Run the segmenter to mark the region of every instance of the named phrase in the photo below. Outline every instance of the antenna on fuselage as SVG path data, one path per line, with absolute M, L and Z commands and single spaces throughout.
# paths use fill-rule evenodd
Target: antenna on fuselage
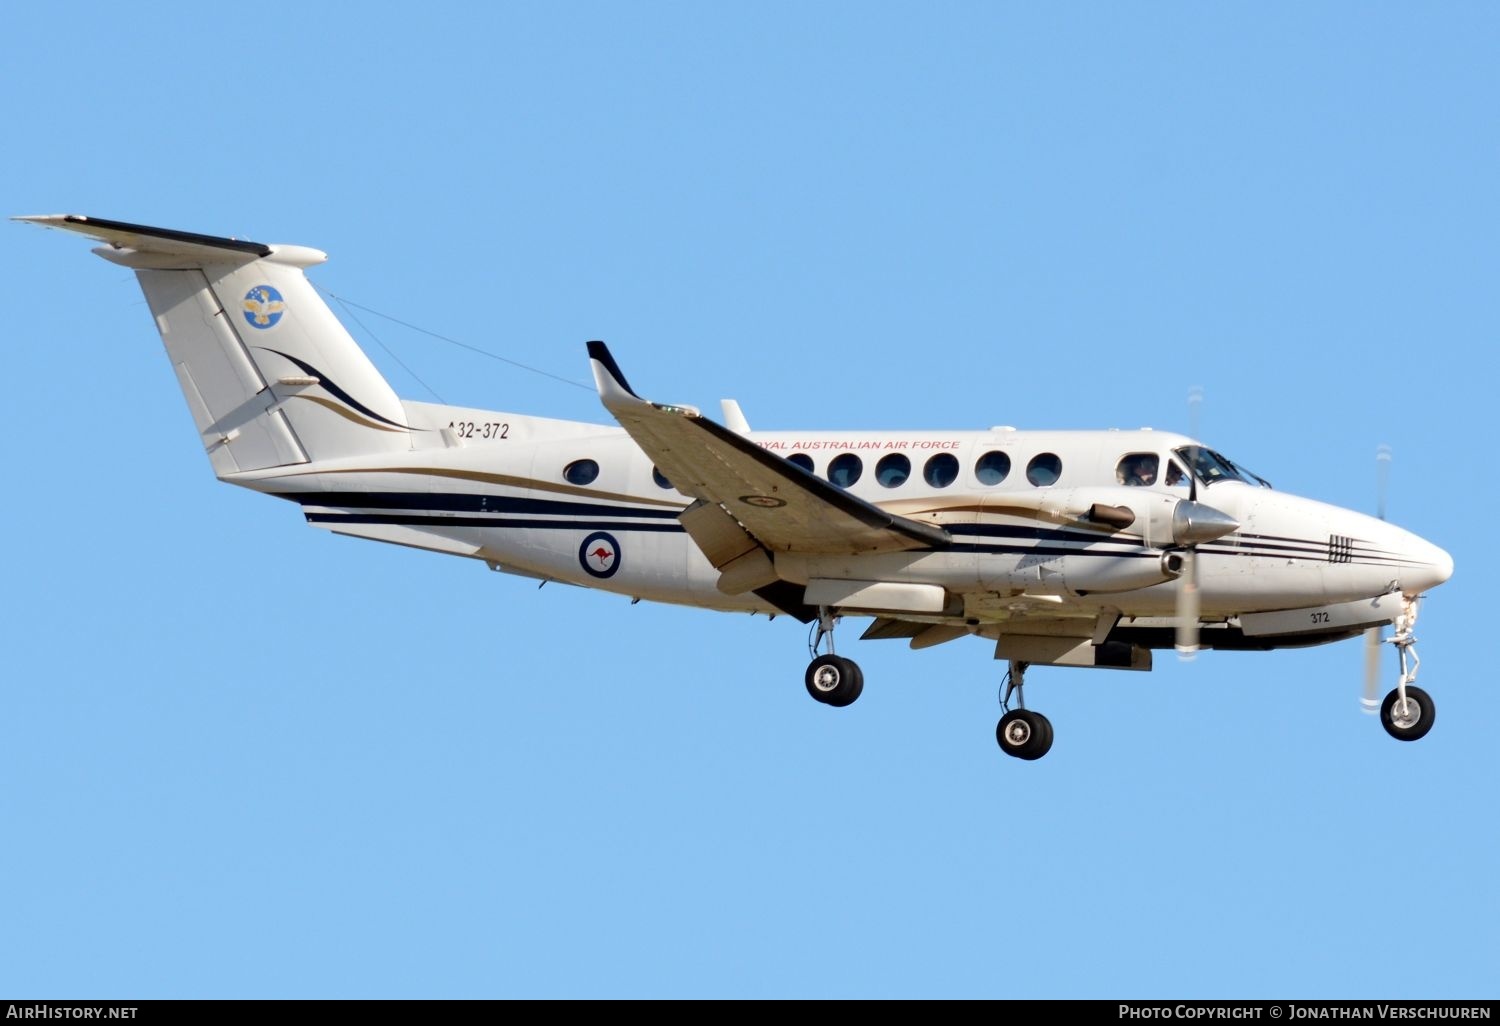
M 1375 715 L 1379 710 L 1380 647 L 1382 643 L 1382 627 L 1376 626 L 1367 629 L 1365 633 L 1365 674 L 1361 708 L 1366 714 Z M 1386 521 L 1386 513 L 1392 450 L 1389 445 L 1382 443 L 1377 448 L 1377 516 L 1382 521 Z

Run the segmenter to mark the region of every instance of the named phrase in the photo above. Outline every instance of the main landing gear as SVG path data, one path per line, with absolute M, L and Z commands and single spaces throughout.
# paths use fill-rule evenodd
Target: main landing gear
M 1046 716 L 1024 708 L 1024 674 L 1028 664 L 1024 662 L 1010 661 L 1000 705 L 1005 711 L 996 727 L 996 739 L 1002 751 L 1009 755 L 1028 761 L 1039 759 L 1049 751 L 1053 742 L 1053 728 Z M 1012 709 L 1008 706 L 1013 693 L 1018 707 Z
M 821 606 L 809 647 L 812 658 L 805 675 L 806 690 L 816 700 L 831 707 L 849 706 L 861 695 L 864 683 L 862 671 L 854 661 L 837 655 L 834 650 L 833 632 L 837 617 L 829 608 Z M 1029 663 L 1011 661 L 1000 703 L 1005 711 L 997 726 L 996 737 L 1001 750 L 1008 755 L 1028 761 L 1039 759 L 1050 750 L 1053 740 L 1052 723 L 1042 714 L 1024 708 L 1024 675 Z M 1009 708 L 1013 695 L 1017 708 Z
M 1397 647 L 1400 661 L 1400 674 L 1397 687 L 1387 695 L 1381 705 L 1380 716 L 1382 726 L 1394 738 L 1404 741 L 1414 741 L 1426 736 L 1435 722 L 1435 707 L 1430 696 L 1414 684 L 1420 664 L 1415 647 L 1414 625 L 1417 617 L 1418 601 L 1414 598 L 1406 600 L 1402 615 L 1396 618 L 1394 625 L 1395 633 L 1388 641 Z
M 836 618 L 827 607 L 820 607 L 815 636 L 809 647 L 813 657 L 804 676 L 808 693 L 818 701 L 831 706 L 841 707 L 850 705 L 861 695 L 863 687 L 863 674 L 858 665 L 852 660 L 836 655 L 834 651 L 833 631 Z M 819 656 L 818 651 L 827 639 L 827 652 Z

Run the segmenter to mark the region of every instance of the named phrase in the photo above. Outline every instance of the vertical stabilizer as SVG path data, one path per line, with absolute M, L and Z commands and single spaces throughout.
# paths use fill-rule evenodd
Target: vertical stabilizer
M 218 476 L 306 462 L 410 449 L 410 430 L 399 398 L 307 280 L 303 269 L 326 259 L 323 253 L 303 247 L 277 246 L 68 215 L 20 219 L 84 234 L 106 243 L 94 252 L 136 273 L 212 465 Z

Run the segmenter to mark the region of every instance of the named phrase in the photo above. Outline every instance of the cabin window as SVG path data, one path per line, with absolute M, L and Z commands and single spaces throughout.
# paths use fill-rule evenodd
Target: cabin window
M 1056 483 L 1060 476 L 1062 466 L 1060 458 L 1056 454 L 1048 453 L 1042 453 L 1032 458 L 1027 467 L 1027 478 L 1030 483 L 1038 487 L 1049 486 Z
M 654 481 L 660 488 L 669 490 L 673 488 L 669 479 L 655 466 L 652 467 L 652 476 Z
M 580 459 L 569 464 L 564 468 L 563 475 L 566 480 L 574 485 L 585 486 L 591 484 L 597 477 L 599 473 L 599 465 L 592 459 Z
M 905 455 L 898 453 L 892 453 L 885 456 L 877 463 L 876 472 L 876 478 L 879 484 L 886 488 L 895 488 L 906 482 L 910 475 L 911 469 L 910 460 Z
M 1011 460 L 1007 453 L 999 451 L 990 451 L 981 456 L 975 463 L 975 475 L 980 484 L 988 486 L 998 485 L 1005 480 L 1011 470 Z
M 931 457 L 926 463 L 924 469 L 924 478 L 927 484 L 935 488 L 944 488 L 953 484 L 959 473 L 959 463 L 956 457 L 949 453 L 940 453 Z
M 828 478 L 831 483 L 842 488 L 848 488 L 854 485 L 859 479 L 862 473 L 862 462 L 858 456 L 852 453 L 843 453 L 832 460 L 829 465 L 828 472 Z
M 1156 486 L 1159 467 L 1159 457 L 1153 453 L 1131 453 L 1122 457 L 1117 465 L 1116 474 L 1118 483 L 1127 486 Z
M 789 462 L 797 466 L 810 473 L 814 472 L 814 462 L 812 458 L 805 453 L 797 452 L 786 458 Z

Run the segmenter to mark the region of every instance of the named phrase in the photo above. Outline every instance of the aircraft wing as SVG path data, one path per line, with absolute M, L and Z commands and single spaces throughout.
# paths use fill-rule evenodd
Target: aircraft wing
M 603 342 L 588 342 L 595 380 L 604 405 L 680 493 L 721 507 L 764 547 L 773 551 L 833 554 L 884 552 L 942 547 L 951 540 L 943 528 L 890 513 L 823 480 L 688 408 L 648 402 L 633 392 Z

